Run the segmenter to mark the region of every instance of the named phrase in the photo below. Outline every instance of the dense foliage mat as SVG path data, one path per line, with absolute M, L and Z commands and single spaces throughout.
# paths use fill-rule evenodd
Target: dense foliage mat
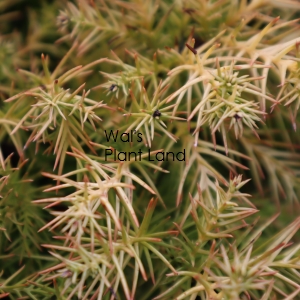
M 155 0 L 105 0 L 51 1 L 1 0 L 0 6 L 0 298 L 19 299 L 230 299 L 300 299 L 300 239 L 299 235 L 300 163 L 299 109 L 300 103 L 300 2 L 296 0 Z

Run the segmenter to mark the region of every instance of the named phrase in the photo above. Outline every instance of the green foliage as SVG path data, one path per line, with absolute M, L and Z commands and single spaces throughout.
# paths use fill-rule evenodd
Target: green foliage
M 299 18 L 300 4 L 295 0 L 269 1 L 265 0 L 173 1 L 131 0 L 126 2 L 101 0 L 45 1 L 3 0 L 0 6 L 0 298 L 21 299 L 226 299 L 297 299 L 300 294 L 299 201 L 300 197 L 299 128 L 300 78 Z M 182 154 L 186 161 L 167 159 L 167 152 Z

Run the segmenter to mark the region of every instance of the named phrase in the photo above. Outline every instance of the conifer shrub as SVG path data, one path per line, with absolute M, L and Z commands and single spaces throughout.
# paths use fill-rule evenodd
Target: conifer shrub
M 238 299 L 298 299 L 300 295 L 300 245 L 299 241 L 300 157 L 299 117 L 300 95 L 300 2 L 295 0 L 178 0 L 174 1 L 152 0 L 109 1 L 103 0 L 52 1 L 2 0 L 0 6 L 0 299 L 191 299 L 233 300 Z

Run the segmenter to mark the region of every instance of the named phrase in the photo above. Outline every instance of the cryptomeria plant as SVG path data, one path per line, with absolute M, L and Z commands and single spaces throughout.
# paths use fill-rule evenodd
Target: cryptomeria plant
M 271 1 L 259 0 L 179 1 L 105 1 L 3 1 L 0 7 L 0 298 L 25 299 L 297 299 L 300 294 L 299 196 L 300 192 L 299 134 L 300 72 L 299 2 L 291 0 Z

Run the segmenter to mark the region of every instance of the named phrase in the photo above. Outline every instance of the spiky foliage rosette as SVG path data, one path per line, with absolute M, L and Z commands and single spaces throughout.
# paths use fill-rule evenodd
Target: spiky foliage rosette
M 1 241 L 0 298 L 44 299 L 298 299 L 300 290 L 299 271 L 300 248 L 299 243 L 299 150 L 300 139 L 296 131 L 299 123 L 299 2 L 291 0 L 213 1 L 126 1 L 87 0 L 40 2 L 19 0 L 0 3 L 0 161 L 0 235 Z M 186 161 L 174 159 L 179 152 Z M 175 157 L 165 161 L 171 151 Z

